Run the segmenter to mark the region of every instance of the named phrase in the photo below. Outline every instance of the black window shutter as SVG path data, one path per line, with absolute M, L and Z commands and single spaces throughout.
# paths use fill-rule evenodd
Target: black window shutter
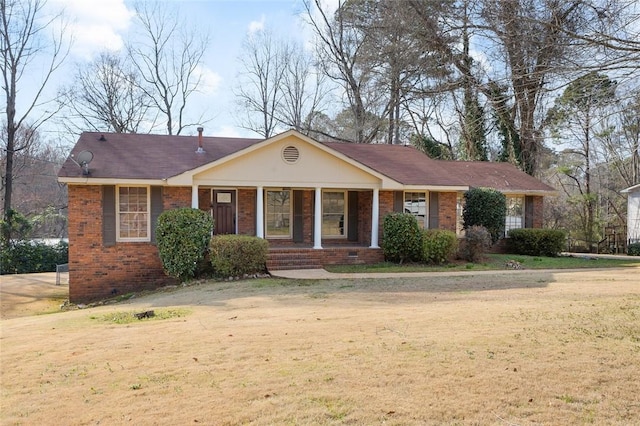
M 405 212 L 404 211 L 404 193 L 401 191 L 395 191 L 394 194 L 394 212 L 399 213 Z
M 530 196 L 526 196 L 524 201 L 525 205 L 524 207 L 525 213 L 525 228 L 532 228 L 533 226 L 533 215 L 534 217 L 533 210 L 534 205 L 533 201 L 534 197 Z
M 358 191 L 348 191 L 348 210 L 347 233 L 348 241 L 358 241 Z
M 159 216 L 163 211 L 162 186 L 152 186 L 151 189 L 150 199 L 151 207 L 151 242 L 156 243 L 156 232 L 157 220 Z
M 293 242 L 300 243 L 304 241 L 304 216 L 303 212 L 304 204 L 304 192 L 301 190 L 293 190 Z
M 111 185 L 105 185 L 103 188 L 102 198 L 103 212 L 103 246 L 114 246 L 116 242 L 116 195 L 115 186 Z
M 439 192 L 429 192 L 429 217 L 428 221 L 430 229 L 439 229 Z

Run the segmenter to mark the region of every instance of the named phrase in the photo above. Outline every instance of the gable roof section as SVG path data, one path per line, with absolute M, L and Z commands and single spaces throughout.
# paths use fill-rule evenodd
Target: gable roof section
M 509 163 L 485 162 L 444 161 L 432 159 L 422 152 L 411 146 L 381 144 L 377 145 L 342 143 L 324 143 L 324 144 L 376 170 L 405 185 L 424 186 L 469 187 L 482 187 L 493 188 L 506 193 L 551 195 L 556 192 L 554 188 L 525 173 Z
M 82 151 L 92 151 L 93 159 L 89 166 L 91 178 L 105 179 L 160 180 L 168 178 L 218 160 L 250 146 L 263 139 L 222 138 L 218 137 L 203 137 L 203 145 L 204 153 L 196 153 L 198 142 L 198 136 L 180 136 L 137 134 L 84 132 L 80 137 L 70 155 L 75 157 Z M 72 158 L 68 158 L 57 175 L 64 181 L 68 178 L 86 178 Z M 100 140 L 103 135 L 105 140 Z
M 498 162 L 475 162 L 453 161 L 441 161 L 443 168 L 449 173 L 457 176 L 473 187 L 478 187 L 493 188 L 505 193 L 513 193 L 533 195 L 539 194 L 544 195 L 549 195 L 557 193 L 555 189 L 536 178 L 520 170 L 510 163 Z
M 409 187 L 446 188 L 450 190 L 464 190 L 470 187 L 490 187 L 508 193 L 549 195 L 555 193 L 555 189 L 507 163 L 442 161 L 432 159 L 412 146 L 380 144 L 361 144 L 334 142 L 319 142 L 291 130 L 267 139 L 202 137 L 204 153 L 195 153 L 198 146 L 198 136 L 182 136 L 88 132 L 82 134 L 58 174 L 60 181 L 71 183 L 100 183 L 116 181 L 139 182 L 168 182 L 183 183 L 189 181 L 191 176 L 206 170 L 214 165 L 236 160 L 240 161 L 247 154 L 292 135 L 305 142 L 324 150 L 337 158 L 347 162 L 374 176 L 381 177 L 395 188 Z M 93 159 L 89 166 L 90 176 L 83 176 L 81 168 L 71 159 L 84 150 L 93 152 Z
M 636 192 L 640 192 L 640 184 L 637 184 L 622 190 L 620 192 L 624 194 L 628 194 Z
M 412 146 L 381 144 L 363 144 L 332 142 L 325 142 L 324 145 L 333 149 L 405 185 L 433 186 L 468 187 L 468 183 L 448 172 L 443 168 L 439 161 L 432 159 Z
M 242 158 L 247 159 L 256 151 L 264 152 L 268 150 L 270 146 L 295 138 L 296 140 L 317 148 L 338 160 L 347 163 L 369 175 L 377 178 L 383 181 L 383 185 L 387 184 L 402 186 L 396 182 L 390 182 L 390 179 L 378 171 L 370 168 L 363 164 L 330 148 L 323 144 L 295 130 L 290 130 L 274 136 L 268 139 L 258 140 L 253 144 L 241 150 L 234 152 L 223 158 L 218 159 L 213 163 L 206 164 L 194 169 L 186 170 L 181 174 L 169 179 L 168 183 L 174 185 L 190 185 L 194 176 L 198 175 L 204 172 L 214 170 L 214 167 L 222 166 L 226 163 L 231 163 L 236 161 L 243 161 Z M 289 181 L 288 186 L 297 182 Z M 301 179 L 306 176 L 300 176 Z

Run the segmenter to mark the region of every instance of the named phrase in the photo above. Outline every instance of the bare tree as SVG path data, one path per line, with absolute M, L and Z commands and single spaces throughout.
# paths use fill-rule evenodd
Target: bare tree
M 246 115 L 240 124 L 244 128 L 255 132 L 268 139 L 274 134 L 279 122 L 276 118 L 277 110 L 282 101 L 284 94 L 284 78 L 287 68 L 287 50 L 284 43 L 275 40 L 269 30 L 249 34 L 243 44 L 243 50 L 240 58 L 241 71 L 239 72 L 235 94 L 239 105 Z
M 270 30 L 263 30 L 248 35 L 243 44 L 243 50 L 239 60 L 241 67 L 234 90 L 239 108 L 244 116 L 239 125 L 267 138 L 273 135 L 276 131 L 292 128 L 306 134 L 310 132 L 313 119 L 319 111 L 326 95 L 322 74 L 317 71 L 312 56 L 305 51 L 300 44 L 284 39 L 275 38 Z
M 194 27 L 181 20 L 177 10 L 172 10 L 160 3 L 141 2 L 135 4 L 136 15 L 142 30 L 139 38 L 127 44 L 127 51 L 132 62 L 142 77 L 143 84 L 139 87 L 151 98 L 151 105 L 157 113 L 154 123 L 165 127 L 167 134 L 180 134 L 185 128 L 202 122 L 202 116 L 197 122 L 191 123 L 185 121 L 189 98 L 198 90 L 202 77 L 200 69 L 208 43 L 208 36 L 200 27 L 197 32 Z
M 554 107 L 550 111 L 548 119 L 556 137 L 565 143 L 564 153 L 569 157 L 569 162 L 564 166 L 559 171 L 570 179 L 574 197 L 581 223 L 581 230 L 591 250 L 596 242 L 596 227 L 598 218 L 597 205 L 598 194 L 594 189 L 594 181 L 593 177 L 597 156 L 597 150 L 600 140 L 600 135 L 608 133 L 610 127 L 607 120 L 607 111 L 615 101 L 616 82 L 609 79 L 607 75 L 591 72 L 577 79 L 567 86 L 562 95 L 556 99 Z
M 358 28 L 353 22 L 349 2 L 339 1 L 337 10 L 333 16 L 324 7 L 321 0 L 305 0 L 306 11 L 310 23 L 317 38 L 317 45 L 319 59 L 324 71 L 329 78 L 336 82 L 343 88 L 347 103 L 353 117 L 353 135 L 350 139 L 357 143 L 369 143 L 375 139 L 380 129 L 382 123 L 379 118 L 379 110 L 378 106 L 381 102 L 378 92 L 373 89 L 375 81 L 371 62 L 365 61 L 364 47 L 367 41 L 367 35 Z M 369 123 L 372 117 L 376 117 L 374 123 Z
M 52 38 L 47 32 L 53 29 L 53 22 L 59 15 L 48 17 L 44 15 L 45 2 L 41 0 L 0 0 L 0 60 L 2 76 L 2 90 L 5 96 L 4 113 L 6 117 L 6 136 L 3 142 L 5 157 L 3 216 L 6 221 L 10 220 L 12 205 L 14 154 L 27 148 L 32 141 L 31 137 L 19 138 L 21 129 L 28 124 L 29 130 L 34 131 L 55 113 L 57 109 L 48 109 L 44 107 L 43 92 L 53 74 L 65 58 L 67 52 L 63 47 L 64 25 Z M 27 73 L 28 67 L 44 59 L 43 72 L 40 79 L 34 81 L 33 75 Z M 6 242 L 10 240 L 10 225 L 3 236 Z M 28 92 L 27 87 L 32 90 L 32 95 L 21 95 Z M 20 113 L 17 105 L 22 105 Z
M 317 68 L 314 58 L 299 44 L 288 43 L 284 52 L 286 59 L 286 67 L 283 77 L 283 90 L 281 103 L 277 109 L 276 117 L 283 125 L 297 130 L 305 134 L 311 133 L 313 119 L 322 109 L 328 93 L 324 76 Z
M 74 82 L 60 91 L 58 101 L 62 104 L 67 112 L 62 123 L 70 132 L 76 133 L 80 130 L 92 129 L 96 131 L 106 131 L 120 133 L 127 132 L 132 133 L 139 132 L 141 124 L 145 121 L 150 102 L 148 95 L 141 87 L 140 77 L 136 70 L 129 67 L 117 54 L 109 52 L 103 52 L 97 58 L 87 65 L 79 65 L 76 70 Z
M 575 50 L 571 50 L 572 40 L 565 32 L 574 31 L 590 12 L 582 1 L 569 0 L 535 1 L 516 0 L 507 2 L 496 0 L 483 0 L 482 18 L 486 27 L 485 36 L 499 47 L 500 56 L 499 61 L 506 66 L 506 76 L 492 76 L 492 81 L 508 86 L 513 102 L 513 108 L 509 123 L 504 125 L 518 130 L 517 146 L 514 150 L 518 156 L 517 160 L 521 168 L 532 175 L 537 171 L 538 154 L 543 144 L 542 133 L 543 113 L 541 109 L 544 104 L 543 96 L 547 94 L 551 77 L 558 75 L 569 63 L 569 54 L 575 54 Z

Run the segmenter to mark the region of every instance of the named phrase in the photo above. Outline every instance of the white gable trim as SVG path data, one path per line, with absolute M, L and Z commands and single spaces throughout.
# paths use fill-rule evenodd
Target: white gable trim
M 194 182 L 194 176 L 200 173 L 205 172 L 211 169 L 236 160 L 251 153 L 264 148 L 272 144 L 279 142 L 288 137 L 292 136 L 318 149 L 323 151 L 340 160 L 362 171 L 371 175 L 380 180 L 380 187 L 387 189 L 398 189 L 403 188 L 402 184 L 377 171 L 354 160 L 306 136 L 295 130 L 290 130 L 260 142 L 259 142 L 216 161 L 204 165 L 167 179 L 166 183 L 171 186 L 189 186 L 198 182 Z M 297 182 L 287 182 L 286 185 L 295 185 Z M 349 182 L 345 182 L 345 187 L 349 186 Z

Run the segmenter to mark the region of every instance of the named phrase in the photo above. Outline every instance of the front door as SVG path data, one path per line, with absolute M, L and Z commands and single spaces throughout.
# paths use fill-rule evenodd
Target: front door
M 223 234 L 236 234 L 236 190 L 226 190 L 214 189 L 212 199 L 212 207 L 214 223 L 214 234 L 218 235 Z

